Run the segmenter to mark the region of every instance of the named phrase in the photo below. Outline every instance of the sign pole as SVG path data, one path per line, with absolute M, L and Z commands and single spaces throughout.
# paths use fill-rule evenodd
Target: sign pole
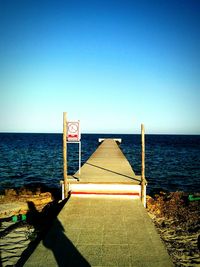
M 67 181 L 68 183 L 67 178 L 67 113 L 65 112 L 63 112 L 63 170 L 64 186 L 64 196 L 65 198 L 68 196 Z
M 81 141 L 79 141 L 79 176 L 81 173 Z
M 80 176 L 81 170 L 80 172 L 81 164 L 81 141 L 80 126 L 80 122 L 79 120 L 77 121 L 70 121 L 66 122 L 67 127 L 67 143 L 75 143 L 79 145 L 79 149 L 78 147 L 79 153 L 78 151 L 79 155 L 78 157 L 79 163 L 79 168 L 78 172 Z

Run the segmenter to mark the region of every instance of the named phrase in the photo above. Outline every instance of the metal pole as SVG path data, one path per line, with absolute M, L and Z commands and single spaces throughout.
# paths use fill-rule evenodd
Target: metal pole
M 81 173 L 81 141 L 79 141 L 79 176 Z
M 146 206 L 146 193 L 145 176 L 145 131 L 144 126 L 145 125 L 141 124 L 141 140 L 142 150 L 141 154 L 142 152 L 141 159 L 142 160 L 141 167 L 141 200 L 144 206 Z
M 68 185 L 67 176 L 67 113 L 65 112 L 63 112 L 63 169 L 64 185 L 64 197 L 66 198 L 68 195 L 68 187 L 67 183 Z

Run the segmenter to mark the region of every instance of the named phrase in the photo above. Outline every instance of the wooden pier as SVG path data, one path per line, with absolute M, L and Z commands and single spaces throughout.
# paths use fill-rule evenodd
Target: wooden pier
M 141 202 L 141 178 L 136 176 L 129 163 L 115 141 L 111 139 L 107 139 L 101 144 L 87 162 L 82 166 L 80 175 L 78 171 L 69 182 L 70 195 L 69 199 L 54 222 L 48 234 L 40 243 L 24 265 L 29 267 L 36 266 L 67 266 L 74 267 L 78 266 L 83 267 L 89 266 L 104 267 L 110 266 L 119 267 L 169 267 L 173 266 L 169 256 L 153 224 Z

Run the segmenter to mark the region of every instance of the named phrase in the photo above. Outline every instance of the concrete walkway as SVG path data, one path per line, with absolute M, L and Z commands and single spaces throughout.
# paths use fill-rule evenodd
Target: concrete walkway
M 55 221 L 49 233 L 46 237 L 39 245 L 24 266 L 28 267 L 43 266 L 51 267 L 56 266 L 64 267 L 68 266 L 72 267 L 77 266 L 83 267 L 88 266 L 98 267 L 102 266 L 127 267 L 131 266 L 138 267 L 169 267 L 173 266 L 165 248 L 160 239 L 152 222 L 140 201 L 129 198 L 125 199 L 102 197 L 93 198 L 87 197 L 82 198 L 73 196 L 66 204 Z
M 106 139 L 97 149 L 85 164 L 81 167 L 81 175 L 75 174 L 79 181 L 71 181 L 69 188 L 71 192 L 71 196 L 60 213 L 46 237 L 39 245 L 24 265 L 28 267 L 43 266 L 75 267 L 77 266 L 84 267 L 88 266 L 99 267 L 105 267 L 109 266 L 120 267 L 169 267 L 173 266 L 165 248 L 160 239 L 152 222 L 140 201 L 140 180 L 136 176 L 129 163 L 115 141 L 111 139 Z
M 112 139 L 105 139 L 82 167 L 81 170 L 81 175 L 78 171 L 74 176 L 80 179 L 80 182 L 97 183 L 130 183 L 139 184 L 140 180 L 135 174 L 130 164 L 120 149 L 116 142 Z
M 77 178 L 79 180 L 71 179 L 69 185 L 69 191 L 73 194 L 79 195 L 88 194 L 102 194 L 107 195 L 111 194 L 120 195 L 128 195 L 133 197 L 131 198 L 140 198 L 141 190 L 141 176 L 136 176 L 130 164 L 120 149 L 117 143 L 112 139 L 105 139 L 87 161 L 81 168 L 81 173 L 77 172 L 73 177 Z

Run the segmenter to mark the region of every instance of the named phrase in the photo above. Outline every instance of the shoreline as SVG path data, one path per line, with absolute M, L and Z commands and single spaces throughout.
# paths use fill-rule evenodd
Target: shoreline
M 1 238 L 2 248 L 6 249 L 6 254 L 2 249 L 2 266 L 11 265 L 13 260 L 13 266 L 20 260 L 21 256 L 36 238 L 41 235 L 46 227 L 43 217 L 48 214 L 49 218 L 49 222 L 53 220 L 61 207 L 61 203 L 51 192 L 43 192 L 43 190 L 37 188 L 36 190 L 22 189 L 17 192 L 13 189 L 7 190 L 5 196 L 0 198 L 0 204 L 1 208 L 7 206 L 7 213 L 1 209 L 0 217 L 1 231 L 0 230 Z M 161 192 L 152 196 L 147 196 L 147 211 L 153 222 L 161 238 L 164 243 L 173 262 L 176 267 L 188 266 L 193 267 L 200 266 L 200 220 L 199 216 L 200 212 L 199 201 L 188 201 L 188 193 L 180 192 L 167 193 Z M 8 221 L 8 218 L 13 218 L 13 216 L 18 217 L 17 222 Z M 16 216 L 20 214 L 26 214 L 26 220 L 22 221 L 22 217 Z M 31 206 L 26 203 L 32 203 L 34 204 Z M 11 229 L 6 233 L 6 228 Z M 38 221 L 39 219 L 40 227 L 38 227 Z M 6 246 L 7 243 L 12 245 Z M 21 246 L 17 246 L 19 242 Z M 16 257 L 12 257 L 15 253 Z

